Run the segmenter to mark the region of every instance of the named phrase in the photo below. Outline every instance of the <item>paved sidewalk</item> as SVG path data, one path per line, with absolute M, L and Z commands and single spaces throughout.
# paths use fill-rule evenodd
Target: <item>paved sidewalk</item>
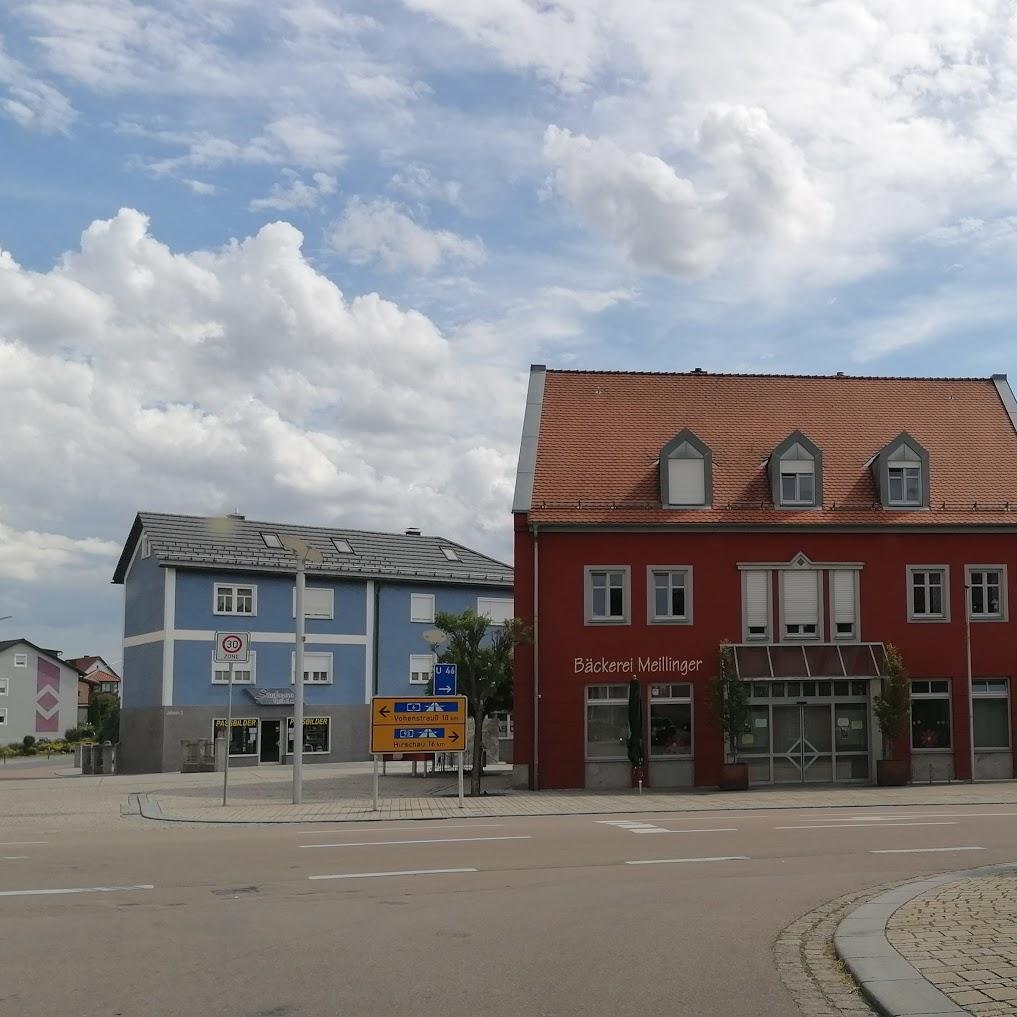
M 1017 1015 L 1017 865 L 1003 865 L 950 873 L 912 881 L 875 896 L 843 918 L 834 937 L 837 951 L 878 1013 L 891 1017 L 946 1017 L 950 1015 Z

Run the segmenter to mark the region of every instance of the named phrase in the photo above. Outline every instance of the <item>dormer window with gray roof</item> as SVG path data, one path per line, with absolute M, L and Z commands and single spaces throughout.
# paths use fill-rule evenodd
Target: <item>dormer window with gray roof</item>
M 903 433 L 882 449 L 872 463 L 881 504 L 886 508 L 920 508 L 929 506 L 929 457 L 927 451 L 910 435 Z
M 795 431 L 773 451 L 769 461 L 769 472 L 774 506 L 797 508 L 819 506 L 822 502 L 822 451 L 800 431 Z
M 712 452 L 692 431 L 685 429 L 662 448 L 659 461 L 661 502 L 665 508 L 677 508 L 707 506 L 712 502 Z

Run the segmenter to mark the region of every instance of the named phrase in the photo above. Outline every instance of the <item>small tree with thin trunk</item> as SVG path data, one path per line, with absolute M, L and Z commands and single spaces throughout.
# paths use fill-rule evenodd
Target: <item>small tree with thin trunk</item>
M 894 744 L 904 732 L 910 712 L 910 687 L 909 676 L 899 649 L 894 644 L 886 645 L 886 662 L 883 669 L 881 693 L 874 698 L 873 711 L 879 724 L 883 740 L 884 758 L 895 759 Z
M 512 662 L 515 645 L 529 641 L 529 630 L 520 620 L 513 619 L 498 627 L 491 626 L 489 619 L 468 609 L 460 615 L 440 611 L 435 618 L 435 626 L 447 637 L 442 644 L 431 645 L 440 662 L 457 664 L 457 690 L 468 699 L 470 714 L 474 720 L 470 795 L 480 795 L 483 757 L 483 722 L 492 711 L 510 709 L 512 704 Z
M 736 762 L 740 738 L 748 731 L 749 713 L 749 692 L 747 684 L 739 679 L 736 672 L 734 657 L 734 647 L 729 642 L 722 642 L 719 649 L 718 676 L 710 686 L 712 710 L 725 735 L 726 761 Z

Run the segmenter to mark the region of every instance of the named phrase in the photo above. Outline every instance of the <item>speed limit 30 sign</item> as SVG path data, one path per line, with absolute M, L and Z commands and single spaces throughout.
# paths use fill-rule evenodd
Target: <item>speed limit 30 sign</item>
M 219 663 L 249 663 L 250 643 L 250 632 L 218 631 L 215 638 L 214 662 Z

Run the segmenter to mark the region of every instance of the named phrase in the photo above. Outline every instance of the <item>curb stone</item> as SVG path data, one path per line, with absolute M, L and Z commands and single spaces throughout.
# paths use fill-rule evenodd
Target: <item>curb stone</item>
M 1017 866 L 1009 864 L 957 871 L 911 881 L 876 896 L 841 920 L 834 935 L 836 952 L 859 985 L 864 996 L 883 1017 L 954 1017 L 970 1013 L 955 1003 L 931 983 L 891 945 L 886 935 L 887 921 L 904 905 L 936 888 L 973 877 L 1013 873 Z

